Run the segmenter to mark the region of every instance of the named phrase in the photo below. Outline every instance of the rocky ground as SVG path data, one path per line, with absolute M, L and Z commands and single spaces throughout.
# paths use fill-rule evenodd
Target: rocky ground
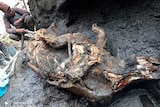
M 74 24 L 69 27 L 69 32 L 80 32 L 84 33 L 94 40 L 95 34 L 91 30 L 91 26 L 93 23 L 97 23 L 103 28 L 104 28 L 108 36 L 108 42 L 106 48 L 115 56 L 122 59 L 133 54 L 137 54 L 146 56 L 150 56 L 154 57 L 158 59 L 160 58 L 160 26 L 159 27 L 160 21 L 160 0 L 127 0 L 122 2 L 124 3 L 118 5 L 118 2 L 114 3 L 112 6 L 106 7 L 101 12 L 97 11 L 94 13 L 89 13 L 86 18 L 86 15 L 79 17 L 74 23 Z M 84 98 L 73 94 L 63 89 L 60 89 L 54 86 L 52 86 L 47 83 L 29 68 L 26 64 L 27 59 L 25 53 L 24 49 L 23 52 L 20 56 L 20 58 L 14 75 L 11 77 L 8 91 L 0 100 L 0 107 L 61 107 L 78 107 L 101 106 L 105 107 L 105 104 L 94 103 L 92 104 Z M 140 98 L 141 95 L 146 95 L 154 105 L 154 107 L 160 107 L 159 99 L 154 96 L 146 87 L 147 85 L 142 84 L 141 86 L 135 89 L 131 89 L 123 92 L 118 99 L 111 103 L 109 107 L 143 107 Z M 153 89 L 152 91 L 155 91 L 151 84 L 149 84 L 149 88 Z M 62 32 L 67 32 L 65 28 L 61 28 Z M 63 21 L 58 23 L 63 25 Z M 154 82 L 152 84 L 155 84 L 159 82 Z

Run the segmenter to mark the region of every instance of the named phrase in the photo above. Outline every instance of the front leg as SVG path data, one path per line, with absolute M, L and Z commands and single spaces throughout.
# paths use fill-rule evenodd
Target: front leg
M 96 42 L 96 46 L 101 47 L 99 48 L 104 48 L 106 44 L 107 38 L 107 37 L 104 30 L 102 28 L 98 27 L 96 23 L 92 25 L 92 31 L 96 33 L 97 33 L 98 37 Z

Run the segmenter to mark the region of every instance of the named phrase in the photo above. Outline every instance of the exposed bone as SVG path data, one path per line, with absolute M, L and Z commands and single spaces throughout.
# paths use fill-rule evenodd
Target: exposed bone
M 64 71 L 62 67 L 58 61 L 54 58 L 55 63 L 56 63 L 61 70 Z
M 68 39 L 68 53 L 71 64 L 72 62 L 72 57 L 71 50 L 71 46 L 70 39 Z
M 95 24 L 93 24 L 92 28 L 93 32 L 97 33 L 98 37 L 97 41 L 94 43 L 89 40 L 87 36 L 81 33 L 76 33 L 70 34 L 70 33 L 57 36 L 49 34 L 45 29 L 41 29 L 35 32 L 35 39 L 29 42 L 28 49 L 28 55 L 30 60 L 28 64 L 31 68 L 39 74 L 45 79 L 46 79 L 49 84 L 55 85 L 62 88 L 65 88 L 76 94 L 83 95 L 91 101 L 98 101 L 111 98 L 113 94 L 131 84 L 133 81 L 136 82 L 136 80 L 147 80 L 160 79 L 160 63 L 157 59 L 153 58 L 135 55 L 125 59 L 126 60 L 120 60 L 110 54 L 107 50 L 103 49 L 106 43 L 107 38 L 104 30 Z M 46 61 L 47 58 L 47 63 Z
M 59 84 L 59 83 L 54 81 L 48 80 L 46 80 L 49 84 L 58 86 Z

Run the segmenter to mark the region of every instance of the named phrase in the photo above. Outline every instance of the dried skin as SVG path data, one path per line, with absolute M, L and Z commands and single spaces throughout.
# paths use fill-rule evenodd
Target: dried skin
M 92 27 L 92 31 L 98 34 L 98 36 L 96 44 L 97 47 L 104 48 L 106 44 L 107 38 L 105 31 L 101 28 L 96 25 L 98 24 L 93 24 Z
M 107 38 L 105 33 L 103 29 L 94 24 L 91 29 L 97 34 L 97 41 L 93 44 L 87 37 L 87 36 L 81 33 L 70 33 L 57 36 L 50 34 L 47 30 L 43 29 L 38 30 L 35 35 L 35 39 L 31 41 L 28 46 L 29 66 L 47 80 L 48 83 L 58 86 L 62 88 L 65 88 L 77 94 L 83 95 L 92 101 L 97 101 L 109 98 L 116 92 L 122 89 L 127 85 L 135 81 L 140 79 L 144 80 L 151 79 L 159 79 L 158 75 L 154 75 L 159 73 L 159 61 L 153 58 L 145 57 L 133 56 L 135 57 L 126 58 L 126 60 L 120 60 L 115 57 L 110 55 L 110 54 L 107 50 L 103 49 L 106 43 Z

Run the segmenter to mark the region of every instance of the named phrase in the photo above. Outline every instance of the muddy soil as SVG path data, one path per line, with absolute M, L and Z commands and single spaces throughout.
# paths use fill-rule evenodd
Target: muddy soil
M 105 29 L 108 36 L 108 40 L 106 48 L 110 51 L 112 55 L 122 59 L 133 54 L 137 54 L 146 56 L 150 56 L 159 59 L 160 57 L 160 25 L 159 27 L 160 21 L 160 0 L 122 0 L 121 3 L 116 2 L 112 3 L 112 5 L 108 7 L 104 7 L 99 10 L 95 10 L 86 15 L 77 18 L 73 25 L 70 25 L 68 31 L 65 31 L 66 28 L 61 28 L 61 33 L 69 32 L 76 32 L 78 31 L 84 33 L 93 40 L 97 37 L 95 35 L 91 30 L 91 25 L 94 23 L 98 23 L 98 25 Z M 106 106 L 98 103 L 94 103 L 92 104 L 84 98 L 80 96 L 75 95 L 71 93 L 66 90 L 55 87 L 48 84 L 41 78 L 36 74 L 26 65 L 25 65 L 27 60 L 25 54 L 22 53 L 19 60 L 15 74 L 11 78 L 8 91 L 0 100 L 0 107 L 61 107 L 79 107 Z M 141 86 L 141 87 L 136 89 L 130 90 L 124 94 L 119 98 L 112 103 L 111 103 L 109 107 L 143 107 L 142 103 L 139 99 L 139 95 L 147 95 L 151 100 L 154 104 L 155 107 L 158 107 L 160 101 L 154 97 L 154 95 L 149 91 Z M 59 22 L 59 24 L 63 24 L 63 22 Z

